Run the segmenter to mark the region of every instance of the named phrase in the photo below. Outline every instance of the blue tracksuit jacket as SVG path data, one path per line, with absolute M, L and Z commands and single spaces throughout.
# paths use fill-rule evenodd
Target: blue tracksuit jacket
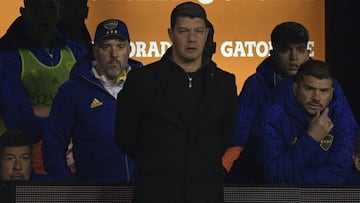
M 352 165 L 352 150 L 353 143 L 356 133 L 358 127 L 341 89 L 335 81 L 334 86 L 334 95 L 333 99 L 329 105 L 329 111 L 328 115 L 334 124 L 334 126 L 330 133 L 333 137 L 333 141 L 328 151 L 324 151 L 317 142 L 310 137 L 307 132 L 309 122 L 302 107 L 299 106 L 294 96 L 292 89 L 292 76 L 280 82 L 271 97 L 270 101 L 265 103 L 264 108 L 260 110 L 253 129 L 254 134 L 258 140 L 258 156 L 264 167 L 264 172 L 266 179 L 269 183 L 301 184 L 334 185 L 342 184 L 345 180 L 348 172 Z
M 263 103 L 269 96 L 276 85 L 282 78 L 274 71 L 274 64 L 269 56 L 257 67 L 256 72 L 249 77 L 245 82 L 238 98 L 237 111 L 236 124 L 234 134 L 232 141 L 232 145 L 240 146 L 244 146 L 247 142 L 249 136 L 249 132 L 258 110 Z
M 73 154 L 75 161 L 77 181 L 108 182 L 129 182 L 133 180 L 133 173 L 134 167 L 133 163 L 121 149 L 115 144 L 115 128 L 116 100 L 102 85 L 99 79 L 95 78 L 90 69 L 92 67 L 91 60 L 87 60 L 76 64 L 72 72 L 71 79 L 63 84 L 59 89 L 58 93 L 54 100 L 49 120 L 49 125 L 46 130 L 43 139 L 43 156 L 45 167 L 50 176 L 56 180 L 71 181 L 71 174 L 66 162 L 65 154 L 71 137 L 73 144 Z M 133 69 L 138 67 L 141 63 L 135 63 L 130 59 L 129 64 Z
M 282 79 L 274 70 L 274 62 L 268 56 L 257 68 L 255 73 L 248 77 L 244 84 L 239 96 L 238 97 L 236 120 L 236 124 L 232 141 L 232 146 L 243 146 L 244 150 L 241 154 L 239 159 L 235 161 L 227 178 L 229 182 L 252 183 L 263 183 L 264 179 L 262 176 L 262 171 L 255 159 L 256 155 L 255 137 L 250 136 L 250 130 L 259 108 L 260 108 L 267 98 L 268 98 L 278 82 Z

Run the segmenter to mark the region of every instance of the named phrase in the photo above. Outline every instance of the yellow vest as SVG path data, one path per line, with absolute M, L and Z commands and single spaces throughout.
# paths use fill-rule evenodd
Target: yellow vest
M 30 50 L 23 49 L 19 49 L 19 51 L 22 63 L 21 81 L 28 96 L 29 100 L 32 105 L 42 105 L 51 106 L 51 105 L 59 87 L 62 84 L 69 79 L 69 76 L 72 68 L 76 62 L 76 60 L 70 48 L 66 47 L 60 50 L 60 60 L 56 66 L 48 66 L 39 61 Z M 3 133 L 6 129 L 0 115 L 0 133 Z

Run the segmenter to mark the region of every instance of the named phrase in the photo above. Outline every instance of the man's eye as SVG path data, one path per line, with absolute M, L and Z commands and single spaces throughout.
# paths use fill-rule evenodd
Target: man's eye
M 109 46 L 106 46 L 106 45 L 101 48 L 104 50 L 110 49 L 109 48 Z
M 281 47 L 280 52 L 284 53 L 290 50 L 289 48 L 282 48 Z
M 297 48 L 298 52 L 303 53 L 307 51 L 308 50 L 304 47 L 299 48 L 298 49 Z
M 13 157 L 9 156 L 5 158 L 6 161 L 10 161 L 15 160 L 15 157 Z
M 203 29 L 199 29 L 197 30 L 196 31 L 196 32 L 201 34 L 202 33 L 205 31 Z
M 24 156 L 20 158 L 23 159 L 21 160 L 27 161 L 31 158 L 27 156 Z
M 310 87 L 305 88 L 310 91 L 314 90 L 314 88 Z
M 324 89 L 319 91 L 323 94 L 327 94 L 329 91 L 329 89 Z

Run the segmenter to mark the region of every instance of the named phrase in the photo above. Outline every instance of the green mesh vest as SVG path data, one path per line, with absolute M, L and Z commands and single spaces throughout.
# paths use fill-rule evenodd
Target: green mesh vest
M 76 62 L 76 60 L 71 51 L 68 47 L 63 48 L 65 49 L 61 49 L 59 63 L 55 66 L 48 66 L 42 63 L 28 50 L 19 49 L 20 54 L 22 62 L 22 68 L 21 79 L 26 92 L 30 101 L 32 105 L 44 105 L 51 106 L 53 100 L 55 96 L 60 85 L 67 81 L 69 77 L 72 68 Z
M 60 52 L 60 58 L 59 63 L 55 66 L 48 66 L 42 63 L 35 57 L 31 51 L 23 49 L 19 49 L 22 65 L 21 79 L 26 92 L 30 101 L 32 105 L 42 105 L 51 106 L 51 105 L 59 87 L 62 84 L 69 79 L 70 72 L 72 68 L 76 62 L 76 60 L 70 49 L 66 45 Z M 0 117 L 0 133 L 5 132 L 5 127 L 3 122 Z

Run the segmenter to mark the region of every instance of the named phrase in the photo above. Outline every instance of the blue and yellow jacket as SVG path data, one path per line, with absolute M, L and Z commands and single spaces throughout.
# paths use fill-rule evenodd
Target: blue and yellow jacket
M 323 145 L 322 146 L 308 135 L 307 131 L 309 124 L 306 114 L 302 107 L 296 101 L 292 88 L 293 78 L 289 77 L 283 79 L 277 86 L 270 99 L 259 112 L 253 131 L 258 140 L 258 157 L 264 167 L 264 174 L 268 183 L 277 184 L 283 183 L 288 184 L 321 185 L 336 185 L 343 184 L 349 170 L 352 166 L 352 156 L 353 142 L 355 138 L 358 127 L 341 88 L 335 80 L 334 85 L 334 95 L 332 100 L 329 105 L 329 111 L 328 115 L 334 124 L 334 126 L 330 133 L 334 138 L 327 146 Z
M 94 76 L 91 70 L 92 64 L 91 60 L 81 62 L 74 67 L 70 80 L 66 82 L 60 87 L 57 95 L 54 101 L 50 115 L 49 125 L 45 132 L 43 139 L 43 156 L 45 167 L 49 175 L 56 180 L 71 181 L 71 174 L 66 161 L 65 153 L 71 138 L 73 145 L 73 153 L 76 169 L 76 177 L 77 181 L 109 182 L 129 182 L 133 181 L 133 173 L 134 167 L 133 163 L 128 157 L 115 143 L 115 121 L 117 100 L 103 86 L 100 80 Z M 129 61 L 131 69 L 138 68 L 140 63 L 130 63 L 135 61 Z

